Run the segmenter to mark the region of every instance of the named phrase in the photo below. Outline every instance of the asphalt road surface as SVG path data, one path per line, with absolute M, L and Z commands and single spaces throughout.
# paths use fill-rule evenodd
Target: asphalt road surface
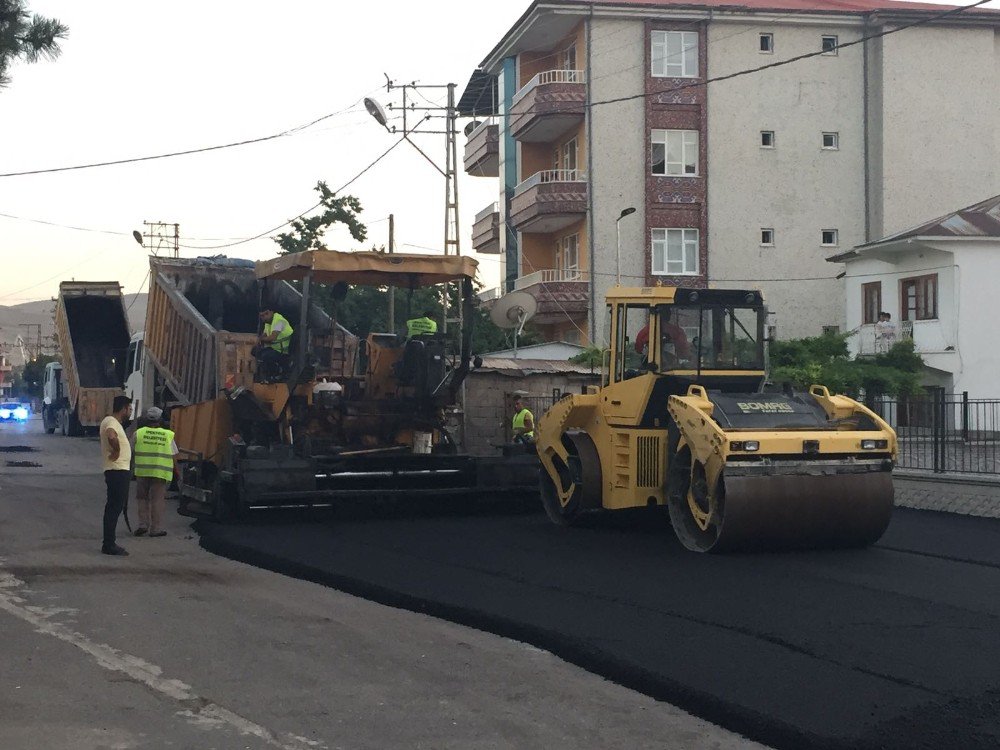
M 430 614 L 534 644 L 611 680 L 678 706 L 750 738 L 781 748 L 889 749 L 998 748 L 1000 742 L 1000 521 L 897 509 L 888 532 L 877 546 L 868 550 L 751 555 L 709 556 L 685 552 L 661 520 L 644 515 L 623 517 L 588 528 L 556 529 L 539 513 L 499 513 L 495 511 L 470 515 L 305 519 L 275 517 L 238 526 L 197 525 L 204 546 L 223 555 L 390 604 Z M 569 702 L 559 709 L 568 715 L 581 710 Z
M 664 703 L 596 676 L 532 646 L 422 614 L 390 607 L 216 556 L 202 549 L 187 520 L 171 512 L 165 538 L 130 538 L 121 525 L 119 540 L 132 554 L 120 559 L 99 554 L 103 487 L 96 439 L 46 436 L 37 420 L 25 425 L 0 424 L 0 749 L 5 750 L 307 750 L 413 748 L 453 748 L 457 750 L 697 747 L 701 750 L 756 750 L 759 745 Z

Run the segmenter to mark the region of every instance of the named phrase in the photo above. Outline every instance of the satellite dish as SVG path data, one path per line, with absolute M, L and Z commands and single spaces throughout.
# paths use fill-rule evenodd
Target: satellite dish
M 517 339 L 523 330 L 525 323 L 537 312 L 537 300 L 527 292 L 515 291 L 502 296 L 494 305 L 490 312 L 490 316 L 493 323 L 502 329 L 513 329 L 514 335 L 514 358 L 517 358 Z
M 384 127 L 387 127 L 387 116 L 384 107 L 377 101 L 371 98 L 366 97 L 364 100 L 364 105 L 367 111 L 378 123 Z
M 465 136 L 467 137 L 478 127 L 483 123 L 475 120 L 468 123 L 465 127 L 463 131 Z

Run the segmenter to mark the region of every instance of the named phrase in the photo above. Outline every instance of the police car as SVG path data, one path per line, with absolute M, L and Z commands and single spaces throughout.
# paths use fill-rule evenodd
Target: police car
M 27 407 L 19 402 L 8 401 L 0 404 L 0 421 L 15 421 L 19 422 L 26 421 L 29 416 L 29 411 Z

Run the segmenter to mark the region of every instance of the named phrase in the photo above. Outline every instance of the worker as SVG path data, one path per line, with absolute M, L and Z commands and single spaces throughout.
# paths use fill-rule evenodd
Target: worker
M 513 436 L 514 443 L 533 443 L 535 438 L 534 431 L 534 418 L 532 412 L 526 407 L 522 398 L 518 395 L 513 401 L 514 414 L 512 426 Z
M 663 355 L 663 364 L 674 364 L 681 359 L 688 359 L 690 355 L 690 344 L 683 329 L 671 321 L 671 312 L 668 307 L 660 311 L 661 356 Z M 635 351 L 648 360 L 649 322 L 636 334 L 635 343 Z
M 281 371 L 290 351 L 291 338 L 293 333 L 293 328 L 285 317 L 269 307 L 265 307 L 259 314 L 260 320 L 264 323 L 263 333 L 258 337 L 259 345 L 253 349 L 253 353 L 257 358 L 260 365 L 259 369 L 265 380 L 277 376 Z
M 429 310 L 425 310 L 422 317 L 411 319 L 407 321 L 407 338 L 413 338 L 417 336 L 436 334 L 437 330 L 437 324 L 433 317 L 433 312 Z
M 167 532 L 162 528 L 167 487 L 177 473 L 176 457 L 179 451 L 174 440 L 174 433 L 162 425 L 162 410 L 157 407 L 151 407 L 146 411 L 142 424 L 134 433 L 136 491 L 139 525 L 134 532 L 135 536 L 163 537 Z

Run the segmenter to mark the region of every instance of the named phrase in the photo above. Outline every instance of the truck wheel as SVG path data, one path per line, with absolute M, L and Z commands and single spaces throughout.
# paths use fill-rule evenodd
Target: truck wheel
M 66 422 L 67 426 L 67 430 L 66 434 L 71 437 L 78 437 L 82 435 L 84 431 L 82 426 L 80 423 L 75 411 L 71 412 L 67 412 L 67 417 Z
M 42 412 L 43 423 L 44 429 L 47 434 L 53 434 L 56 429 L 56 425 L 52 424 L 50 412 L 49 408 L 44 408 Z
M 68 414 L 65 409 L 61 409 L 58 413 L 58 417 L 57 421 L 60 432 L 63 436 L 69 436 L 68 427 Z

